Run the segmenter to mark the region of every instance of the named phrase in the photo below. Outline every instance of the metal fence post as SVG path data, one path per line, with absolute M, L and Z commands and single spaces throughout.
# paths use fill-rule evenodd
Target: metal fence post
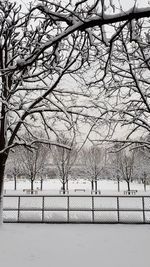
M 69 212 L 70 208 L 69 195 L 67 195 L 67 222 L 71 221 L 70 220 L 70 215 L 69 217 L 70 213 L 69 215 L 70 210 Z
M 45 198 L 46 197 L 42 196 L 42 222 L 44 222 L 44 202 Z
M 20 198 L 22 197 L 18 196 L 18 223 L 20 220 Z
M 94 223 L 95 222 L 94 213 L 94 196 L 92 196 L 92 222 Z
M 119 208 L 120 210 L 119 201 L 119 197 L 117 195 L 117 211 L 118 223 L 120 222 L 120 215 Z
M 142 201 L 143 215 L 143 223 L 145 223 L 145 207 L 144 196 L 142 196 Z

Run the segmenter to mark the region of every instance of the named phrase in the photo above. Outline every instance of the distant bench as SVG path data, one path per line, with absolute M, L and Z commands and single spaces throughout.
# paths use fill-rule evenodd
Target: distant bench
M 91 194 L 101 194 L 101 191 L 99 190 L 91 190 Z
M 63 194 L 67 194 L 65 193 L 69 194 L 69 190 L 64 190 L 62 189 L 58 191 L 60 192 L 58 193 Z
M 34 193 L 32 194 L 38 194 L 38 190 L 24 189 L 23 188 L 23 192 L 24 192 L 28 194 Z
M 75 192 L 85 192 L 85 189 L 74 189 Z
M 124 195 L 134 195 L 139 191 L 135 190 L 125 190 L 124 193 Z

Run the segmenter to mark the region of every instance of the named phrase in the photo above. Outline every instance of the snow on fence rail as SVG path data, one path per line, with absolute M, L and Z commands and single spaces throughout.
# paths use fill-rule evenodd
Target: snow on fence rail
M 3 212 L 4 222 L 19 223 L 27 222 L 34 223 L 32 222 L 43 223 L 110 223 L 150 223 L 150 196 L 128 196 L 116 195 L 118 196 L 111 195 L 107 196 L 103 195 L 39 195 L 26 195 L 28 196 L 20 195 L 4 195 L 4 207 Z

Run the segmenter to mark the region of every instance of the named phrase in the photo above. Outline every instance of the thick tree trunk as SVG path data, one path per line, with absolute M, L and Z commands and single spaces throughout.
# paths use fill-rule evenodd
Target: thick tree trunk
M 5 165 L 6 159 L 3 158 L 3 155 L 1 155 L 0 160 L 0 225 L 2 225 L 3 221 L 3 196 L 4 180 L 4 175 Z
M 127 183 L 128 190 L 130 193 L 130 182 L 128 180 Z
M 63 194 L 65 194 L 65 185 L 64 181 L 62 186 Z
M 95 181 L 91 180 L 91 189 L 93 192 L 94 188 L 94 182 Z
M 4 183 L 4 179 L 3 174 L 1 169 L 0 172 L 0 225 L 2 225 L 3 221 L 3 193 Z

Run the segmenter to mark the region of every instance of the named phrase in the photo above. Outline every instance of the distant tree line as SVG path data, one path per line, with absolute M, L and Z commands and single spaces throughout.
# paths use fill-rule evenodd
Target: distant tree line
M 150 152 L 148 148 L 144 147 L 138 147 L 134 144 L 131 148 L 122 149 L 122 145 L 117 141 L 109 146 L 104 144 L 100 146 L 94 145 L 82 148 L 82 150 L 78 149 L 77 143 L 73 140 L 72 141 L 63 134 L 56 143 L 59 143 L 70 146 L 70 151 L 64 147 L 54 146 L 49 146 L 48 144 L 36 143 L 33 148 L 21 147 L 15 148 L 9 155 L 5 174 L 14 180 L 14 189 L 17 190 L 17 182 L 21 177 L 30 181 L 31 187 L 31 193 L 33 192 L 35 180 L 40 180 L 40 190 L 43 190 L 43 183 L 45 179 L 59 179 L 62 185 L 61 189 L 64 194 L 69 188 L 69 180 L 85 179 L 91 183 L 91 190 L 96 192 L 101 189 L 98 187 L 98 181 L 103 179 L 108 180 L 115 180 L 118 184 L 118 191 L 120 191 L 120 182 L 125 181 L 127 185 L 127 190 L 131 191 L 131 182 L 136 181 L 143 184 L 144 189 L 146 192 L 146 187 L 150 182 L 150 168 L 147 163 L 150 157 Z M 28 138 L 29 141 L 30 136 L 23 138 Z

